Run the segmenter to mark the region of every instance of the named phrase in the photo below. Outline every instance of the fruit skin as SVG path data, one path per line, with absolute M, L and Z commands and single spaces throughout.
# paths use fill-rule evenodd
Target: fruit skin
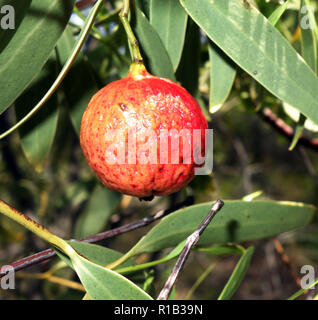
M 182 164 L 183 148 L 183 143 L 181 138 L 179 148 L 181 161 L 177 164 L 170 163 L 171 157 L 175 151 L 169 149 L 169 162 L 165 164 L 160 163 L 159 149 L 160 141 L 160 129 L 175 129 L 179 131 L 185 129 L 202 129 L 200 153 L 204 156 L 205 136 L 205 130 L 208 125 L 200 107 L 191 95 L 183 88 L 170 80 L 153 76 L 147 72 L 143 64 L 133 64 L 128 75 L 123 79 L 110 83 L 95 94 L 92 98 L 82 117 L 80 137 L 80 141 L 83 152 L 89 165 L 103 184 L 110 189 L 126 194 L 143 198 L 166 195 L 176 192 L 188 184 L 194 178 L 194 168 L 196 167 L 191 156 L 191 164 Z M 150 128 L 156 132 L 158 161 L 153 164 L 141 164 L 137 155 L 136 164 L 127 161 L 128 146 L 127 139 L 131 129 L 136 131 L 138 139 L 136 145 L 137 153 L 140 146 L 144 145 L 143 132 Z M 125 164 L 111 164 L 106 161 L 105 152 L 111 146 L 125 146 Z M 116 129 L 123 134 L 110 135 L 108 129 Z M 152 144 L 155 137 L 150 137 L 148 143 Z M 193 154 L 193 148 L 199 147 L 191 144 L 191 155 Z

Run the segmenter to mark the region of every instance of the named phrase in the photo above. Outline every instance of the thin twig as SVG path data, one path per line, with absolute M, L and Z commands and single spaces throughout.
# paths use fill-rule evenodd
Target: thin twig
M 298 151 L 300 156 L 304 163 L 305 167 L 317 186 L 318 186 L 318 177 L 315 171 L 315 169 L 313 165 L 309 156 L 306 151 L 303 147 L 298 147 L 297 150 Z
M 188 292 L 184 299 L 185 300 L 190 300 L 193 294 L 200 285 L 211 272 L 214 268 L 216 264 L 214 261 L 213 263 L 209 265 L 209 266 L 201 275 L 196 281 L 189 291 Z
M 74 241 L 78 241 L 82 242 L 93 243 L 112 238 L 119 235 L 129 232 L 148 225 L 162 218 L 172 212 L 185 206 L 193 204 L 193 196 L 188 196 L 184 201 L 172 207 L 165 210 L 161 210 L 154 215 L 153 216 L 149 216 L 135 222 L 130 223 L 126 225 L 94 235 Z M 15 272 L 25 269 L 29 267 L 41 263 L 46 262 L 57 255 L 53 249 L 48 249 L 16 261 L 10 264 L 11 267 L 13 267 Z M 6 275 L 7 272 L 0 272 L 0 278 Z
M 190 254 L 192 248 L 196 245 L 199 240 L 201 235 L 220 209 L 223 207 L 224 203 L 222 200 L 217 200 L 212 207 L 209 213 L 206 217 L 201 223 L 194 233 L 193 233 L 188 237 L 185 245 L 165 285 L 158 296 L 157 300 L 167 300 L 169 296 L 171 291 L 177 280 L 178 276 Z
M 283 120 L 279 118 L 268 108 L 264 108 L 260 113 L 263 119 L 269 124 L 277 131 L 283 135 L 291 141 L 294 135 L 294 131 L 293 128 L 286 124 Z M 318 139 L 316 138 L 310 139 L 305 137 L 301 137 L 298 142 L 299 145 L 302 145 L 306 147 L 315 151 L 318 151 Z
M 41 273 L 28 273 L 22 272 L 16 275 L 18 278 L 25 279 L 30 279 L 47 280 L 47 281 L 71 288 L 75 290 L 86 292 L 86 291 L 82 284 L 79 283 L 71 280 L 59 277 L 52 275 L 48 275 Z
M 301 280 L 298 275 L 295 271 L 294 269 L 291 261 L 287 254 L 285 252 L 283 247 L 280 242 L 277 238 L 274 238 L 272 241 L 276 251 L 278 254 L 281 260 L 286 266 L 288 269 L 291 276 L 295 282 L 298 287 L 301 288 Z

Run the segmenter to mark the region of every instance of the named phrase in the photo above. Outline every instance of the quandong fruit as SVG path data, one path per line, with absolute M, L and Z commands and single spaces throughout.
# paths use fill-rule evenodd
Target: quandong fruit
M 133 63 L 130 68 L 129 74 L 123 79 L 108 84 L 93 96 L 84 113 L 81 122 L 80 141 L 83 152 L 89 165 L 103 184 L 110 189 L 126 194 L 145 199 L 174 193 L 188 184 L 194 177 L 195 168 L 203 164 L 197 165 L 194 160 L 194 155 L 199 152 L 202 157 L 205 153 L 205 131 L 208 125 L 199 105 L 191 95 L 182 87 L 171 80 L 154 76 L 149 73 L 142 63 Z M 199 139 L 194 139 L 194 129 L 200 129 Z M 179 138 L 174 139 L 179 133 Z

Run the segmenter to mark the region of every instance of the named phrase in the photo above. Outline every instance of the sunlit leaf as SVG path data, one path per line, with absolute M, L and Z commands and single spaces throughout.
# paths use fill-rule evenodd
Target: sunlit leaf
M 276 25 L 276 24 L 279 20 L 283 14 L 286 10 L 290 1 L 291 0 L 287 0 L 281 5 L 275 9 L 273 13 L 272 13 L 268 19 L 268 20 L 272 25 Z
M 225 244 L 231 242 L 239 242 L 269 237 L 307 225 L 313 217 L 316 210 L 315 207 L 301 203 L 290 202 L 258 201 L 247 202 L 234 200 L 236 201 L 225 201 L 225 205 L 212 221 L 200 238 L 198 245 L 219 244 Z M 213 203 L 209 202 L 196 205 L 181 209 L 163 218 L 161 222 L 153 228 L 139 241 L 131 251 L 131 255 L 146 252 L 158 251 L 165 248 L 174 246 L 194 232 L 196 228 L 206 216 L 210 209 Z
M 229 95 L 233 84 L 236 73 L 236 69 L 234 64 L 229 58 L 225 56 L 223 52 L 212 43 L 210 43 L 209 46 L 210 70 L 210 91 L 209 110 L 212 114 L 215 109 L 219 110 Z
M 209 38 L 237 64 L 274 95 L 297 109 L 312 120 L 318 122 L 318 102 L 317 98 L 318 86 L 318 78 L 291 45 L 265 17 L 247 1 L 227 0 L 220 1 L 200 0 L 180 0 L 185 9 L 198 25 L 205 31 Z
M 239 287 L 245 276 L 247 270 L 249 266 L 252 256 L 254 252 L 254 247 L 249 247 L 246 251 L 242 256 L 236 266 L 230 278 L 223 289 L 219 297 L 218 296 L 218 300 L 227 300 L 231 299 Z

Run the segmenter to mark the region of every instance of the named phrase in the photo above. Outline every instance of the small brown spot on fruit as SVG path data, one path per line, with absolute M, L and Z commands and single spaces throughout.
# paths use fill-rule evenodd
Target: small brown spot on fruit
M 121 102 L 119 106 L 122 111 L 125 111 L 127 108 L 128 107 L 124 104 L 122 103 Z

